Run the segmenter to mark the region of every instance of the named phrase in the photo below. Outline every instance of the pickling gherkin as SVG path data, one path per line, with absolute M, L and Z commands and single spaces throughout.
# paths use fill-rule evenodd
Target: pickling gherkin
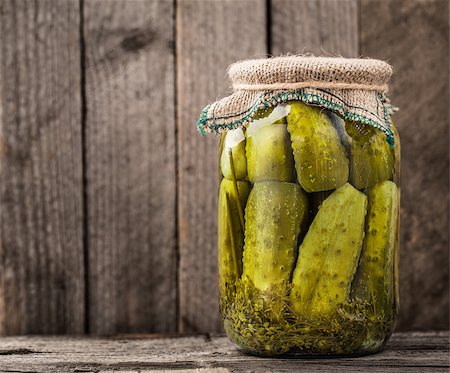
M 397 240 L 398 226 L 398 217 L 399 195 L 397 186 L 394 182 L 387 180 L 370 188 L 368 194 L 368 209 L 366 231 L 360 262 L 353 286 L 352 291 L 352 297 L 364 301 L 370 302 L 373 306 L 376 312 L 385 314 L 392 313 L 394 298 L 394 251 Z
M 338 188 L 347 182 L 349 173 L 348 162 L 345 149 L 340 140 L 340 137 L 330 118 L 322 108 L 308 105 L 301 102 L 290 102 L 290 111 L 287 117 L 287 127 L 290 134 L 298 180 L 303 189 L 308 192 L 318 192 Z
M 370 126 L 348 121 L 346 125 L 347 132 L 351 138 L 350 176 L 350 182 L 358 189 L 368 188 L 379 182 L 386 180 L 391 179 L 393 175 L 394 165 L 394 158 L 389 144 L 386 140 L 386 135 L 380 131 Z
M 400 204 L 400 193 L 401 169 L 400 165 L 401 161 L 401 148 L 400 137 L 397 128 L 391 120 L 391 127 L 393 131 L 394 135 L 394 146 L 391 150 L 393 154 L 394 160 L 393 181 L 398 187 L 398 196 L 397 200 L 399 206 Z M 399 263 L 400 229 L 400 210 L 398 207 L 397 216 L 397 236 L 395 242 L 393 257 L 394 263 L 394 288 L 395 294 L 394 299 L 396 313 L 399 308 Z
M 311 319 L 323 317 L 332 314 L 339 305 L 349 300 L 352 281 L 357 268 L 364 236 L 364 226 L 367 204 L 367 197 L 347 183 L 335 191 L 323 202 L 304 239 L 300 246 L 298 258 L 292 281 L 291 299 L 296 312 L 303 317 Z
M 245 208 L 246 202 L 252 185 L 246 181 L 237 181 L 235 185 L 233 181 L 224 178 L 221 182 L 219 193 L 218 230 L 218 260 L 220 284 L 220 289 L 223 290 L 225 286 L 240 277 L 242 270 L 242 254 L 244 243 L 244 230 L 241 226 L 244 217 L 239 216 Z
M 243 131 L 240 127 L 236 129 L 228 131 L 225 136 L 222 152 L 220 158 L 220 165 L 223 176 L 229 180 L 233 180 L 233 172 L 234 170 L 236 180 L 245 180 L 247 177 L 247 162 L 245 150 L 245 136 Z
M 271 180 L 293 182 L 295 178 L 294 162 L 292 152 L 290 146 L 289 134 L 284 120 L 279 120 L 274 123 L 270 123 L 265 117 L 251 123 L 246 133 L 247 137 L 246 149 L 247 161 L 248 177 L 251 182 L 269 181 Z
M 277 286 L 288 284 L 297 253 L 297 240 L 306 218 L 308 209 L 308 201 L 305 193 L 298 184 L 274 181 L 256 183 L 250 193 L 245 212 L 246 219 L 245 226 L 245 242 L 243 260 L 243 278 L 249 278 L 255 287 L 260 290 L 265 291 Z

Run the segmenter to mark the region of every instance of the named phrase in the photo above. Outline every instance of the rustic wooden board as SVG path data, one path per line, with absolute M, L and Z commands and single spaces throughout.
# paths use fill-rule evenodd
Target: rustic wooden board
M 218 188 L 217 139 L 212 136 L 203 139 L 196 131 L 195 124 L 204 106 L 229 92 L 225 69 L 228 65 L 237 60 L 266 55 L 266 45 L 265 0 L 235 1 L 194 0 L 190 1 L 178 0 L 177 5 L 177 108 L 178 130 L 178 171 L 180 267 L 179 279 L 180 313 L 179 325 L 182 332 L 199 332 L 221 330 L 221 322 L 218 314 L 217 277 L 217 232 L 217 192 Z
M 362 0 L 361 5 L 361 55 L 389 60 L 395 71 L 391 86 L 391 99 L 401 110 L 393 117 L 402 138 L 402 184 L 400 281 L 401 287 L 401 306 L 398 329 L 447 329 L 449 325 L 449 219 L 448 215 L 449 177 L 449 18 L 448 1 L 444 0 L 386 1 Z
M 84 331 L 84 282 L 82 228 L 82 166 L 79 31 L 79 0 L 58 1 L 18 2 L 6 0 L 0 2 L 0 254 L 0 334 L 45 333 L 78 333 Z
M 88 279 L 89 283 L 89 310 L 90 332 L 97 334 L 138 331 L 142 332 L 169 331 L 176 330 L 177 261 L 176 256 L 176 203 L 174 75 L 174 6 L 171 0 L 148 1 L 144 0 L 111 0 L 106 3 L 99 1 L 85 1 L 84 16 L 84 32 L 86 63 L 86 151 L 88 214 L 87 249 L 89 253 Z
M 208 335 L 177 338 L 158 338 L 147 336 L 137 336 L 133 339 L 125 336 L 112 339 L 99 339 L 59 337 L 9 337 L 0 340 L 0 370 L 19 372 L 99 372 L 126 371 L 131 372 L 144 371 L 153 372 L 162 370 L 173 372 L 183 368 L 186 372 L 271 372 L 412 372 L 448 372 L 449 362 L 448 347 L 448 332 L 436 332 L 434 333 L 403 333 L 395 334 L 383 352 L 365 357 L 332 359 L 273 359 L 253 357 L 240 353 L 226 337 Z
M 356 57 L 358 53 L 358 9 L 357 0 L 272 0 L 271 5 L 271 54 L 276 55 L 290 53 L 312 53 L 316 55 L 341 55 L 345 57 Z

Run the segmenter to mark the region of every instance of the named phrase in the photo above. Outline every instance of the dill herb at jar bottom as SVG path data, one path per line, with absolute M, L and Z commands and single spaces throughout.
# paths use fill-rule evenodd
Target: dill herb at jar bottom
M 245 351 L 261 355 L 271 356 L 289 353 L 294 353 L 344 355 L 372 352 L 380 348 L 391 331 L 393 314 L 392 308 L 376 311 L 372 303 L 355 300 L 340 304 L 333 313 L 322 317 L 318 315 L 313 319 L 304 319 L 295 313 L 285 287 L 273 288 L 270 292 L 257 289 L 249 279 L 240 279 L 233 284 L 229 284 L 226 290 L 221 296 L 221 311 L 226 332 L 230 339 Z

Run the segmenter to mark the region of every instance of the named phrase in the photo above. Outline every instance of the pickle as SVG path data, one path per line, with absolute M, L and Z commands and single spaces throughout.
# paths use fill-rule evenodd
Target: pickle
M 346 125 L 347 132 L 351 138 L 350 178 L 350 182 L 358 189 L 368 188 L 379 182 L 386 180 L 391 179 L 393 175 L 394 165 L 394 159 L 391 151 L 390 146 L 386 140 L 386 135 L 379 130 L 369 126 L 352 122 L 347 122 Z
M 395 242 L 394 251 L 394 279 L 395 295 L 394 299 L 395 303 L 395 312 L 398 312 L 400 305 L 399 306 L 400 299 L 399 278 L 398 280 L 399 272 L 399 266 L 400 232 L 400 206 L 399 206 L 397 214 L 397 238 Z M 392 131 L 394 132 L 394 149 L 391 149 L 394 157 L 394 175 L 392 179 L 397 186 L 398 192 L 398 201 L 400 205 L 400 179 L 401 175 L 400 169 L 401 155 L 401 148 L 400 137 L 398 133 L 397 129 L 391 120 Z
M 244 234 L 240 221 L 241 219 L 239 210 L 245 209 L 245 205 L 252 185 L 246 181 L 237 181 L 235 186 L 233 181 L 224 178 L 221 182 L 219 193 L 218 226 L 218 260 L 220 284 L 221 290 L 225 287 L 226 283 L 234 281 L 241 276 L 242 268 L 242 254 L 244 242 Z M 236 192 L 236 186 L 238 191 L 239 197 Z
M 234 167 L 236 180 L 245 180 L 247 177 L 247 163 L 245 151 L 245 136 L 241 127 L 233 130 L 229 130 L 226 134 L 224 139 L 223 148 L 220 159 L 220 165 L 223 176 L 229 180 L 233 180 L 232 165 Z M 232 155 L 232 159 L 230 158 L 230 154 Z M 230 162 L 233 161 L 233 165 Z
M 328 116 L 325 110 L 318 107 L 310 106 L 300 102 L 294 102 L 290 104 L 290 112 L 287 117 L 287 125 L 291 138 L 296 170 L 299 182 L 303 189 L 309 192 L 316 192 L 334 189 L 343 185 L 347 182 L 349 171 L 345 148 L 342 144 L 337 130 Z
M 398 189 L 398 203 L 400 204 L 401 195 L 400 191 L 401 173 L 401 144 L 399 134 L 393 122 L 391 120 L 391 126 L 394 133 L 394 148 L 392 149 L 394 160 L 394 171 L 393 180 L 396 184 Z M 395 312 L 397 313 L 399 309 L 399 298 L 400 300 L 399 291 L 399 254 L 400 232 L 400 208 L 398 208 L 397 219 L 397 235 L 394 248 L 394 277 L 395 295 L 394 299 L 395 303 Z
M 285 118 L 279 118 L 278 112 L 285 109 L 279 106 L 274 109 L 268 117 L 257 120 L 251 123 L 246 133 L 247 137 L 246 151 L 247 157 L 248 178 L 252 183 L 271 180 L 292 182 L 295 181 L 295 173 L 293 156 L 291 151 L 289 135 L 285 121 Z M 270 117 L 276 118 L 272 123 Z
M 347 183 L 335 191 L 323 202 L 304 239 L 299 249 L 299 254 L 292 281 L 291 298 L 295 311 L 301 316 L 312 319 L 329 316 L 341 304 L 349 300 L 352 280 L 356 271 L 364 237 L 364 223 L 367 205 L 367 197 Z
M 397 187 L 392 181 L 387 180 L 369 189 L 368 196 L 368 215 L 366 227 L 366 235 L 364 240 L 360 263 L 357 271 L 352 289 L 352 298 L 356 298 L 360 300 L 369 302 L 373 305 L 376 312 L 392 313 L 395 287 L 394 280 L 394 251 L 397 240 L 399 195 Z
M 243 260 L 243 278 L 249 278 L 257 289 L 265 291 L 279 285 L 284 286 L 288 284 L 293 268 L 297 251 L 298 236 L 307 217 L 308 205 L 307 196 L 298 184 L 283 182 L 271 181 L 256 183 L 250 193 L 245 212 L 246 216 L 245 227 L 245 242 Z
M 399 258 L 400 252 L 399 254 L 400 246 L 400 211 L 401 191 L 398 186 L 398 208 L 396 220 L 397 220 L 397 233 L 394 246 L 394 255 L 393 259 L 394 263 L 394 306 L 395 304 L 394 311 L 396 315 L 399 310 L 400 305 L 399 282 Z

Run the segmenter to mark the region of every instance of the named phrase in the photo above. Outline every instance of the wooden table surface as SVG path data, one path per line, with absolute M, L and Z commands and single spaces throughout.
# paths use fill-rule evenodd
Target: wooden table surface
M 378 354 L 355 358 L 325 359 L 271 359 L 254 357 L 245 355 L 236 350 L 225 336 L 202 335 L 181 337 L 171 337 L 155 335 L 129 335 L 110 338 L 39 336 L 8 337 L 0 339 L 0 372 L 110 372 L 114 371 L 141 372 L 163 371 L 170 372 L 209 372 L 213 373 L 274 371 L 279 372 L 357 372 L 449 372 L 449 332 L 444 332 L 395 333 L 385 350 Z

